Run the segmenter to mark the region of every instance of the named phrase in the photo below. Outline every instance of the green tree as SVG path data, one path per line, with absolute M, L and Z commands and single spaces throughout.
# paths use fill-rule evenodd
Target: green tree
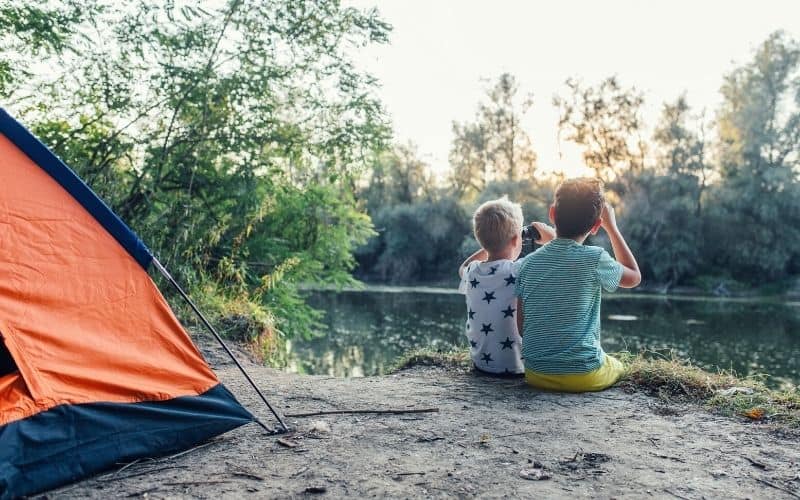
M 359 266 L 356 274 L 366 279 L 405 284 L 434 282 L 450 277 L 459 264 L 459 246 L 469 228 L 468 218 L 458 200 L 449 190 L 435 188 L 430 168 L 420 159 L 412 145 L 394 147 L 375 154 L 365 175 L 363 188 L 358 191 L 359 200 L 365 204 L 374 223 L 377 234 L 356 251 Z
M 285 334 L 310 333 L 314 314 L 304 307 L 296 285 L 302 281 L 345 283 L 353 266 L 352 250 L 371 235 L 369 219 L 358 211 L 352 192 L 354 180 L 367 163 L 365 152 L 382 148 L 388 135 L 383 109 L 374 94 L 375 79 L 357 69 L 350 54 L 368 43 L 385 43 L 389 28 L 374 12 L 342 7 L 339 2 L 234 0 L 203 6 L 146 0 L 120 6 L 98 0 L 87 3 L 89 15 L 71 47 L 76 55 L 64 54 L 52 68 L 64 68 L 55 75 L 43 75 L 13 90 L 20 96 L 18 110 L 37 134 L 82 175 L 149 244 L 160 258 L 193 285 L 267 304 L 275 326 Z
M 728 74 L 722 87 L 723 103 L 718 114 L 719 151 L 721 179 L 712 194 L 707 236 L 712 243 L 707 257 L 723 269 L 733 269 L 741 279 L 756 282 L 785 276 L 800 247 L 800 184 L 797 178 L 800 161 L 800 45 L 784 33 L 776 31 L 756 50 L 753 60 Z
M 567 97 L 555 96 L 552 104 L 559 109 L 560 117 L 558 125 L 559 136 L 580 146 L 583 150 L 583 157 L 586 165 L 595 171 L 595 175 L 606 183 L 607 188 L 619 195 L 625 194 L 629 181 L 644 169 L 647 151 L 641 114 L 641 108 L 644 102 L 642 94 L 634 88 L 623 88 L 615 77 L 609 77 L 595 86 L 587 86 L 574 79 L 566 80 Z
M 0 2 L 0 87 L 0 97 L 8 99 L 23 79 L 31 75 L 30 67 L 32 61 L 40 57 L 49 57 L 58 56 L 73 49 L 76 30 L 83 21 L 97 14 L 98 6 L 92 5 L 86 6 L 78 0 L 54 0 L 46 1 L 38 0 L 23 3 L 4 1 Z
M 490 178 L 489 159 L 487 133 L 480 123 L 462 123 L 454 122 L 452 128 L 454 137 L 449 156 L 451 171 L 448 181 L 460 198 L 473 198 L 484 189 Z
M 630 235 L 630 243 L 640 259 L 645 277 L 669 287 L 697 274 L 702 263 L 703 239 L 702 196 L 707 186 L 707 179 L 710 174 L 706 158 L 706 142 L 704 137 L 702 117 L 693 117 L 685 96 L 681 96 L 674 102 L 663 105 L 661 117 L 654 134 L 655 165 L 645 169 L 632 181 L 630 189 L 624 200 L 626 216 L 623 221 Z M 700 126 L 692 128 L 688 122 L 698 120 Z
M 702 196 L 708 185 L 712 170 L 707 158 L 704 116 L 693 116 L 684 93 L 673 103 L 664 104 L 660 122 L 657 126 L 654 135 L 657 156 L 655 167 L 658 173 L 671 179 L 677 195 L 681 197 L 688 196 L 693 202 L 695 216 L 700 217 L 702 209 Z M 693 128 L 688 122 L 693 121 L 698 125 Z
M 432 182 L 430 168 L 418 157 L 415 147 L 411 144 L 396 146 L 392 149 L 377 152 L 369 163 L 365 178 L 365 184 L 358 197 L 366 201 L 368 213 L 374 214 L 383 206 L 399 204 L 410 204 L 427 197 L 431 189 Z
M 427 283 L 454 276 L 460 263 L 459 258 L 459 249 L 465 236 L 470 230 L 468 214 L 454 197 L 442 193 L 440 196 L 413 204 L 399 204 L 382 208 L 373 217 L 376 228 L 380 236 L 373 249 L 377 250 L 374 266 L 371 270 L 380 280 L 395 283 Z
M 758 183 L 766 190 L 775 190 L 783 183 L 794 178 L 792 170 L 800 165 L 800 158 L 797 153 L 800 146 L 800 104 L 798 72 L 800 61 L 800 44 L 782 32 L 775 32 L 757 49 L 753 61 L 726 75 L 721 91 L 724 100 L 718 116 L 720 143 L 721 174 L 727 179 L 756 178 Z
M 461 195 L 473 195 L 483 189 L 489 181 L 496 180 L 518 181 L 525 179 L 532 179 L 536 168 L 536 155 L 533 150 L 530 137 L 522 126 L 522 120 L 533 104 L 531 95 L 518 98 L 519 86 L 512 74 L 505 73 L 500 76 L 495 84 L 487 90 L 487 100 L 479 104 L 475 122 L 471 123 L 453 123 L 454 138 L 450 156 L 452 171 L 451 183 Z

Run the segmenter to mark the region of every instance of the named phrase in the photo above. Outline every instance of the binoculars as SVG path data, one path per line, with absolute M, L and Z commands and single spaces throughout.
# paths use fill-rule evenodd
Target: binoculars
M 522 240 L 529 240 L 533 241 L 537 240 L 541 238 L 541 236 L 539 232 L 533 224 L 522 227 Z

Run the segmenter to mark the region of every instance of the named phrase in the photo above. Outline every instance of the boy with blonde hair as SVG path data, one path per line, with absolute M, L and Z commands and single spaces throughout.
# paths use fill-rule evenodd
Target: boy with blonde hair
M 600 181 L 590 178 L 565 180 L 557 189 L 554 202 L 550 208 L 550 219 L 555 224 L 556 237 L 523 260 L 516 283 L 516 294 L 521 300 L 518 321 L 524 336 L 523 350 L 526 382 L 536 387 L 551 390 L 571 392 L 598 391 L 613 385 L 624 371 L 623 365 L 615 358 L 604 353 L 600 340 L 600 318 L 601 290 L 613 291 L 619 287 L 632 288 L 639 284 L 641 277 L 638 265 L 617 226 L 613 208 L 605 202 Z M 601 247 L 582 245 L 588 235 L 597 233 L 601 226 L 608 235 L 617 261 Z M 547 241 L 551 237 L 548 233 L 543 239 Z
M 503 198 L 483 203 L 474 213 L 473 220 L 474 235 L 481 246 L 479 250 L 466 259 L 459 269 L 461 279 L 460 292 L 465 294 L 467 307 L 466 334 L 470 344 L 470 354 L 474 365 L 479 371 L 504 375 L 523 375 L 524 369 L 520 354 L 521 338 L 518 332 L 516 317 L 518 306 L 515 290 L 519 264 L 515 262 L 521 252 L 523 217 L 520 205 Z

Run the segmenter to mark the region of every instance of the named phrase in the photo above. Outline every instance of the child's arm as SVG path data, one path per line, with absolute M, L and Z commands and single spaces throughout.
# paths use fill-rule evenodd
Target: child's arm
M 632 288 L 637 286 L 641 280 L 641 274 L 635 258 L 618 228 L 613 207 L 606 203 L 601 214 L 602 225 L 609 237 L 615 258 L 623 267 L 623 273 L 620 281 L 619 286 L 623 288 Z
M 535 226 L 539 233 L 541 237 L 539 240 L 535 240 L 535 243 L 543 245 L 556 238 L 556 233 L 554 228 L 542 222 L 534 222 L 536 221 L 530 223 Z
M 463 262 L 459 268 L 459 277 L 463 278 L 465 270 L 470 263 L 476 260 L 484 260 L 488 258 L 488 254 L 485 249 L 480 249 L 471 255 Z

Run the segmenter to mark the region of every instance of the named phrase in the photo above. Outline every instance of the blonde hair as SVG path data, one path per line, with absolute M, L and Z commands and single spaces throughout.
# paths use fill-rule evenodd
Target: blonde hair
M 523 216 L 521 206 L 512 202 L 505 196 L 496 200 L 487 201 L 478 207 L 473 216 L 473 224 L 474 234 L 481 247 L 491 253 L 503 251 L 514 236 L 520 233 L 523 223 Z

